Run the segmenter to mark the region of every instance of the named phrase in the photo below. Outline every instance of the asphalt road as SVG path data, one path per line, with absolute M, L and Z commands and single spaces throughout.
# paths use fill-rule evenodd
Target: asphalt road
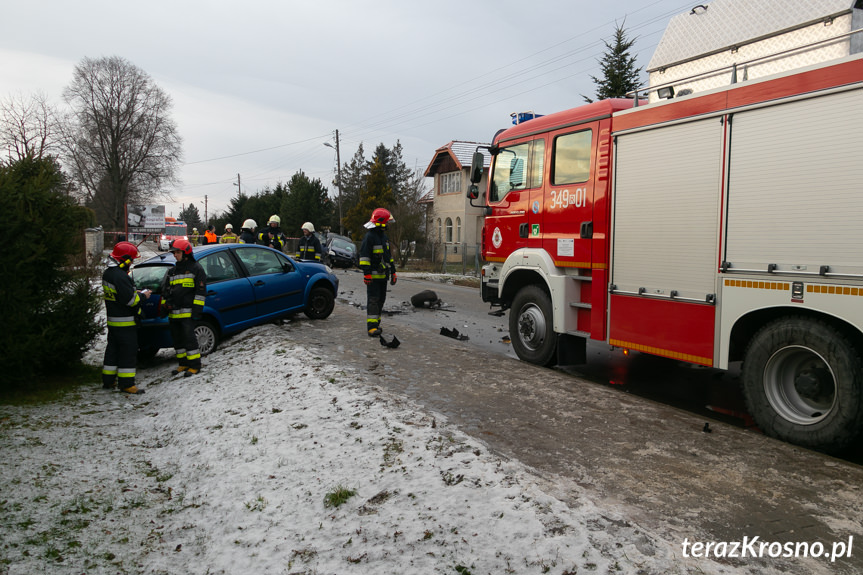
M 507 317 L 488 316 L 484 304 L 470 305 L 478 295 L 476 289 L 401 277 L 389 293 L 382 325 L 385 333 L 397 335 L 402 344 L 391 350 L 365 334 L 365 288 L 357 271 L 339 271 L 341 293 L 333 316 L 324 322 L 299 321 L 305 342 L 322 346 L 333 361 L 341 362 L 371 383 L 402 394 L 445 417 L 498 452 L 533 467 L 546 481 L 548 491 L 576 508 L 587 498 L 609 510 L 609 527 L 636 538 L 639 528 L 658 533 L 672 540 L 737 541 L 756 536 L 767 542 L 820 542 L 827 546 L 863 533 L 863 467 L 768 438 L 762 434 L 669 405 L 620 391 L 624 386 L 599 384 L 574 374 L 534 366 L 513 358 L 511 349 L 504 341 Z M 706 380 L 714 389 L 733 387 L 733 375 L 638 355 L 620 362 L 585 368 L 586 373 L 627 382 L 642 378 L 672 389 L 675 385 L 670 379 Z M 834 563 L 793 558 L 727 560 L 730 564 L 757 573 L 765 564 L 790 573 L 863 573 L 863 550 Z M 409 305 L 410 294 L 433 288 L 452 311 L 412 310 Z M 462 341 L 440 335 L 440 327 L 455 328 L 470 338 Z M 714 401 L 719 392 L 700 390 L 697 402 Z

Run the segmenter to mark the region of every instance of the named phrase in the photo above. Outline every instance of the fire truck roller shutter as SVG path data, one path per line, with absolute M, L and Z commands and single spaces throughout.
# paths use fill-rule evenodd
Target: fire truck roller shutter
M 647 293 L 668 296 L 673 289 L 681 297 L 704 301 L 707 294 L 715 293 L 720 191 L 722 166 L 723 125 L 718 117 L 651 129 L 618 136 L 614 198 L 612 283 L 623 292 L 635 292 L 644 287 Z
M 863 90 L 855 89 L 737 113 L 732 118 L 728 211 L 727 260 L 733 268 L 767 270 L 768 264 L 776 264 L 778 271 L 789 271 L 795 266 L 817 272 L 821 265 L 829 265 L 832 273 L 863 274 L 863 227 L 860 220 L 860 187 L 863 182 L 863 162 L 859 156 L 863 145 Z

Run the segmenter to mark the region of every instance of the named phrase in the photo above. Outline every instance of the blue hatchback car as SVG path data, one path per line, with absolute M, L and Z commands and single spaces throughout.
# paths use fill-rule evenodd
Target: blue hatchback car
M 222 338 L 252 326 L 263 324 L 302 311 L 311 319 L 324 319 L 333 312 L 339 281 L 328 266 L 310 262 L 299 262 L 272 248 L 247 244 L 217 244 L 193 248 L 195 259 L 201 264 L 207 276 L 207 294 L 202 317 L 197 321 L 195 330 L 202 356 L 214 351 Z M 177 263 L 172 254 L 166 252 L 133 266 L 132 276 L 138 289 L 151 289 L 154 293 L 143 304 L 143 317 L 139 331 L 139 358 L 144 359 L 154 356 L 159 349 L 173 347 L 167 318 L 161 312 L 161 285 L 168 269 Z

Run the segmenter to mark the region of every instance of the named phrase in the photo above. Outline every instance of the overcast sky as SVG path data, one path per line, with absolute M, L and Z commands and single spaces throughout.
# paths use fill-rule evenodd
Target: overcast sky
M 497 130 L 510 124 L 510 113 L 531 110 L 544 114 L 582 104 L 582 94 L 593 96 L 596 89 L 589 76 L 601 74 L 597 63 L 618 22 L 623 22 L 630 35 L 638 38 L 634 51 L 641 67 L 645 68 L 671 16 L 690 10 L 696 3 L 677 0 L 617 0 L 613 2 L 542 0 L 528 3 L 505 0 L 440 0 L 433 2 L 370 0 L 303 0 L 226 2 L 222 0 L 125 2 L 94 0 L 34 0 L 30 2 L 4 2 L 0 24 L 0 96 L 41 91 L 60 105 L 62 91 L 71 81 L 74 67 L 85 57 L 121 56 L 149 74 L 174 100 L 173 116 L 183 140 L 182 184 L 171 192 L 178 203 L 167 205 L 168 215 L 177 215 L 181 205 L 194 202 L 203 216 L 206 195 L 208 214 L 223 210 L 237 191 L 238 173 L 243 191 L 250 194 L 289 180 L 298 170 L 321 180 L 334 196 L 335 151 L 323 145 L 334 142 L 334 130 L 339 129 L 342 164 L 349 160 L 362 142 L 368 159 L 379 143 L 390 147 L 401 140 L 407 165 L 425 171 L 436 149 L 452 140 L 489 141 Z

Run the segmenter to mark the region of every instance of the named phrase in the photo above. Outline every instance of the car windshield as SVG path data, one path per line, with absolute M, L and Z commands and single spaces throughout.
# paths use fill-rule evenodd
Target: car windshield
M 170 266 L 164 265 L 150 265 L 152 266 L 135 267 L 132 271 L 132 277 L 137 289 L 150 289 L 158 293 L 161 283 Z
M 352 253 L 356 251 L 355 245 L 351 242 L 338 238 L 334 238 L 331 243 L 331 247 L 333 247 L 348 251 Z

